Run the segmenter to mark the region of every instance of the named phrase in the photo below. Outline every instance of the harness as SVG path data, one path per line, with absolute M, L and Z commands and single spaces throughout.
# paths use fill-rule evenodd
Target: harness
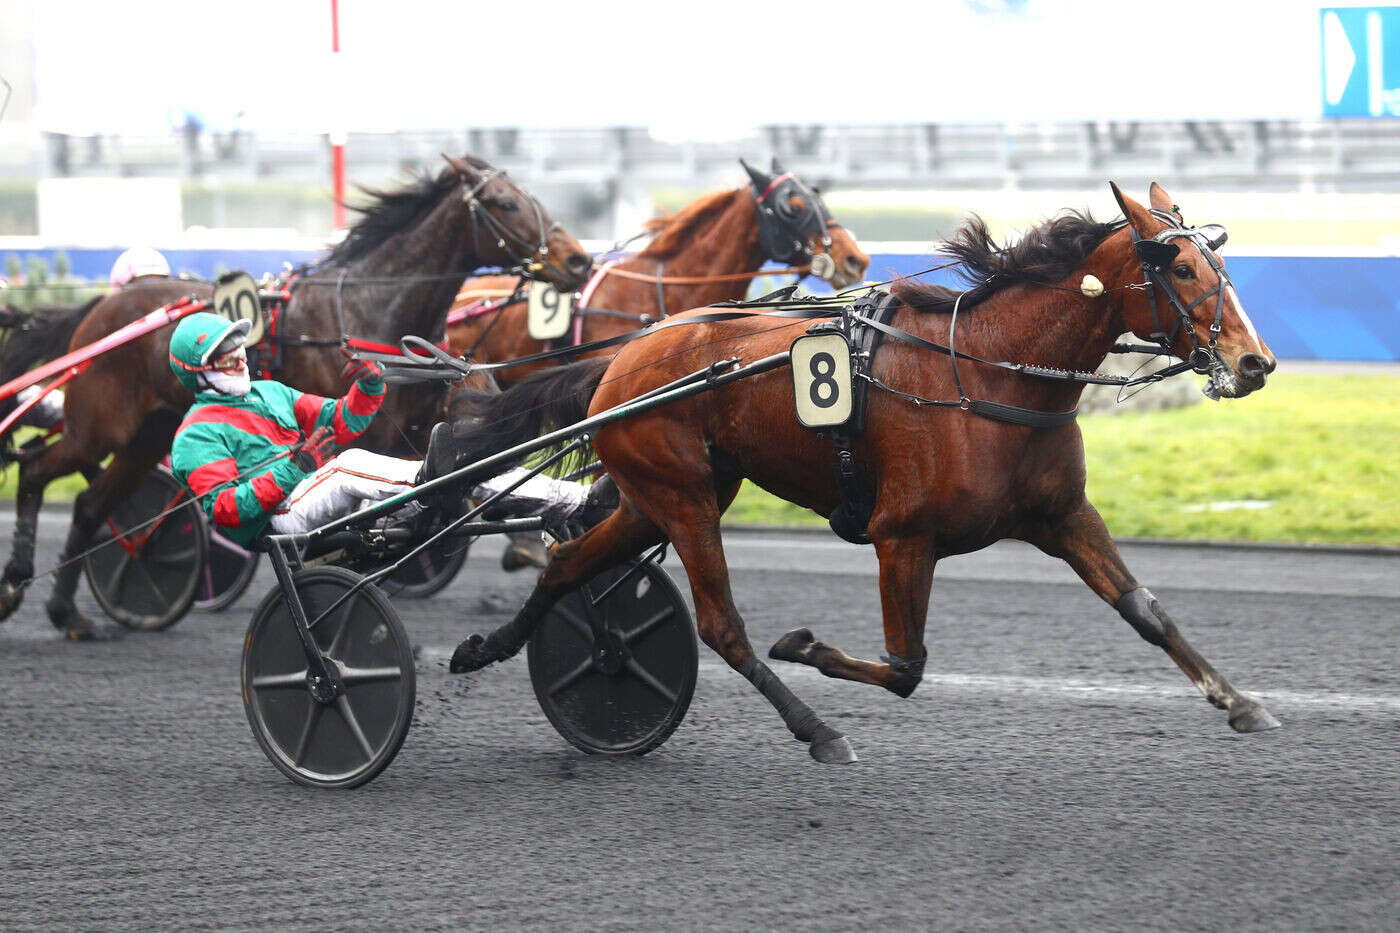
M 1217 350 L 1225 302 L 1225 290 L 1234 286 L 1221 261 L 1216 258 L 1216 251 L 1227 241 L 1228 235 L 1223 225 L 1214 224 L 1188 228 L 1176 212 L 1152 208 L 1150 214 L 1169 226 L 1151 238 L 1143 238 L 1129 225 L 1134 247 L 1140 257 L 1146 280 L 1145 288 L 1154 323 L 1152 339 L 1168 351 L 1178 332 L 1184 328 L 1193 345 L 1187 359 L 1190 368 L 1201 374 L 1215 374 L 1225 365 Z M 1183 302 L 1168 272 L 1181 247 L 1171 240 L 1183 237 L 1193 242 L 1217 276 L 1216 284 L 1187 305 Z M 1212 297 L 1217 299 L 1207 344 L 1202 345 L 1192 324 L 1191 311 Z M 1158 292 L 1178 314 L 1171 332 L 1164 331 L 1158 311 Z M 1213 379 L 1206 389 L 1213 388 Z
M 823 245 L 829 250 L 832 244 L 830 230 L 840 226 L 830 216 L 819 194 L 791 172 L 783 172 L 771 180 L 762 191 L 752 179 L 749 187 L 754 199 L 760 242 L 765 254 L 776 262 L 798 263 L 804 260 L 811 264 L 813 273 L 825 279 L 834 271 L 834 263 L 827 257 L 825 269 L 818 269 L 817 257 L 827 254 L 816 254 L 808 242 L 819 235 Z M 802 198 L 808 209 L 799 213 L 792 208 L 791 201 L 794 196 Z
M 505 227 L 485 206 L 479 195 L 494 178 L 506 176 L 505 170 L 493 169 L 484 174 L 479 183 L 463 192 L 463 199 L 467 206 L 472 222 L 473 250 L 479 254 L 479 228 L 483 225 L 501 250 L 508 252 L 527 276 L 540 271 L 548 254 L 548 238 L 551 233 L 564 229 L 558 220 L 545 227 L 543 207 L 533 195 L 528 195 L 529 202 L 536 217 L 539 240 L 527 254 L 518 250 L 530 248 L 531 244 Z

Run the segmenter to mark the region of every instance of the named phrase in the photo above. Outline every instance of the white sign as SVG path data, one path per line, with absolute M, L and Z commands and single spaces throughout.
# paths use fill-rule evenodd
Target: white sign
M 795 408 L 799 422 L 806 428 L 827 428 L 847 423 L 852 412 L 850 345 L 839 332 L 800 336 L 791 346 L 791 367 L 793 380 Z
M 234 272 L 221 277 L 216 285 L 211 304 L 214 312 L 232 321 L 245 320 L 250 321 L 251 327 L 245 343 L 250 346 L 260 341 L 263 335 L 263 320 L 258 290 L 255 282 L 251 276 L 243 272 Z
M 528 293 L 527 328 L 530 338 L 542 341 L 558 339 L 568 333 L 572 318 L 573 306 L 573 294 L 561 294 L 547 282 L 531 282 Z
M 177 241 L 183 231 L 180 183 L 178 179 L 77 177 L 73 178 L 46 178 L 39 181 L 37 188 L 38 225 L 40 238 L 47 244 L 112 247 Z

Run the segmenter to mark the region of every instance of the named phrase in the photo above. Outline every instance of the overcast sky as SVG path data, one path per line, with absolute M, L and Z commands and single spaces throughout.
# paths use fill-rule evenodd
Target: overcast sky
M 723 139 L 760 124 L 1309 117 L 1319 113 L 1319 3 L 1302 0 L 1011 0 L 872 0 L 770 4 L 713 0 L 698 5 L 618 0 L 604 4 L 547 0 L 513 3 L 341 0 L 341 62 L 330 61 L 330 0 L 245 0 L 236 4 L 167 0 L 115 3 L 44 0 L 31 6 L 36 58 L 36 123 L 56 131 L 162 133 L 188 109 L 214 129 L 234 123 L 266 131 L 323 132 L 334 127 L 379 131 L 484 126 L 650 126 L 664 138 Z

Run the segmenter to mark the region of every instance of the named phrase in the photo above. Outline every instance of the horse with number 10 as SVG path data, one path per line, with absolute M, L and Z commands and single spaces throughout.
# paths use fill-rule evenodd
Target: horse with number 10
M 1063 560 L 1144 639 L 1164 651 L 1238 732 L 1255 732 L 1279 726 L 1262 704 L 1240 692 L 1194 648 L 1162 605 L 1129 571 L 1098 512 L 1085 496 L 1085 459 L 1080 430 L 1071 417 L 1083 386 L 963 359 L 956 374 L 949 359 L 907 340 L 886 340 L 872 362 L 866 426 L 850 445 L 873 486 L 874 504 L 867 528 L 878 558 L 886 656 L 878 662 L 855 657 L 798 627 L 772 645 L 768 658 L 816 667 L 826 676 L 877 685 L 905 698 L 919 685 L 926 661 L 925 626 L 935 565 L 941 558 L 976 551 L 1004 538 L 1022 539 Z M 1246 315 L 1215 250 L 1222 241 L 1178 225 L 1179 213 L 1165 191 L 1153 184 L 1149 209 L 1112 188 L 1126 219 L 1104 224 L 1082 214 L 1061 214 L 1002 250 L 975 219 L 944 246 L 979 283 L 965 292 L 904 280 L 893 286 L 899 305 L 889 323 L 917 339 L 954 341 L 959 354 L 1073 371 L 1094 370 L 1127 330 L 1209 374 L 1208 395 L 1238 398 L 1263 387 L 1276 362 Z M 834 443 L 796 420 L 791 372 L 782 367 L 602 428 L 592 445 L 623 495 L 618 511 L 586 533 L 558 545 L 528 601 L 512 621 L 487 635 L 464 639 L 451 660 L 454 672 L 472 671 L 516 653 L 558 597 L 643 550 L 669 539 L 689 576 L 700 637 L 771 702 L 796 738 L 821 762 L 855 761 L 851 743 L 791 692 L 753 650 L 733 600 L 719 522 L 746 477 L 777 496 L 829 517 L 840 503 Z M 726 356 L 750 362 L 780 354 L 811 324 L 756 317 L 667 328 L 630 343 L 610 359 L 588 360 L 535 376 L 478 406 L 482 424 L 469 439 L 477 457 L 642 395 Z M 972 398 L 1065 415 L 1056 426 L 1030 426 L 982 417 Z M 953 398 L 940 406 L 911 402 Z
M 448 309 L 464 278 L 482 266 L 516 267 L 568 291 L 584 283 L 593 259 L 533 198 L 483 159 L 446 157 L 448 167 L 399 190 L 373 193 L 359 220 L 322 263 L 298 276 L 279 320 L 280 364 L 271 375 L 301 391 L 331 397 L 345 393 L 343 344 L 348 336 L 395 347 L 405 334 L 442 340 Z M 63 437 L 21 463 L 16 503 L 17 515 L 12 554 L 0 583 L 0 621 L 16 611 L 32 576 L 38 513 L 46 485 L 56 477 L 82 471 L 91 483 L 75 500 L 72 523 L 47 609 L 51 622 L 74 641 L 97 637 L 101 632 L 79 612 L 73 600 L 83 554 L 113 507 L 136 490 L 168 450 L 193 397 L 173 376 L 168 361 L 171 324 L 103 353 L 67 385 Z M 69 337 L 71 350 L 87 345 L 163 306 L 187 296 L 208 300 L 213 290 L 205 283 L 173 279 L 134 283 L 101 299 L 68 331 L 38 338 L 18 332 L 10 337 L 0 368 L 19 372 L 55 351 L 54 340 Z M 383 453 L 402 455 L 425 449 L 429 430 L 445 411 L 445 387 L 393 386 L 372 426 L 355 444 Z

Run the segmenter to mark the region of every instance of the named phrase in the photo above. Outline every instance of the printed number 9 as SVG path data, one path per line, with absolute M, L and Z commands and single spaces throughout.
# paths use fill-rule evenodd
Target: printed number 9
M 838 401 L 840 392 L 838 384 L 832 377 L 836 368 L 835 360 L 830 353 L 820 352 L 813 355 L 809 362 L 809 368 L 813 381 L 809 389 L 809 396 L 813 404 L 821 408 L 830 408 Z
M 560 294 L 557 290 L 551 289 L 544 289 L 541 294 L 541 304 L 545 311 L 548 312 L 543 322 L 547 324 L 553 320 L 560 310 Z

